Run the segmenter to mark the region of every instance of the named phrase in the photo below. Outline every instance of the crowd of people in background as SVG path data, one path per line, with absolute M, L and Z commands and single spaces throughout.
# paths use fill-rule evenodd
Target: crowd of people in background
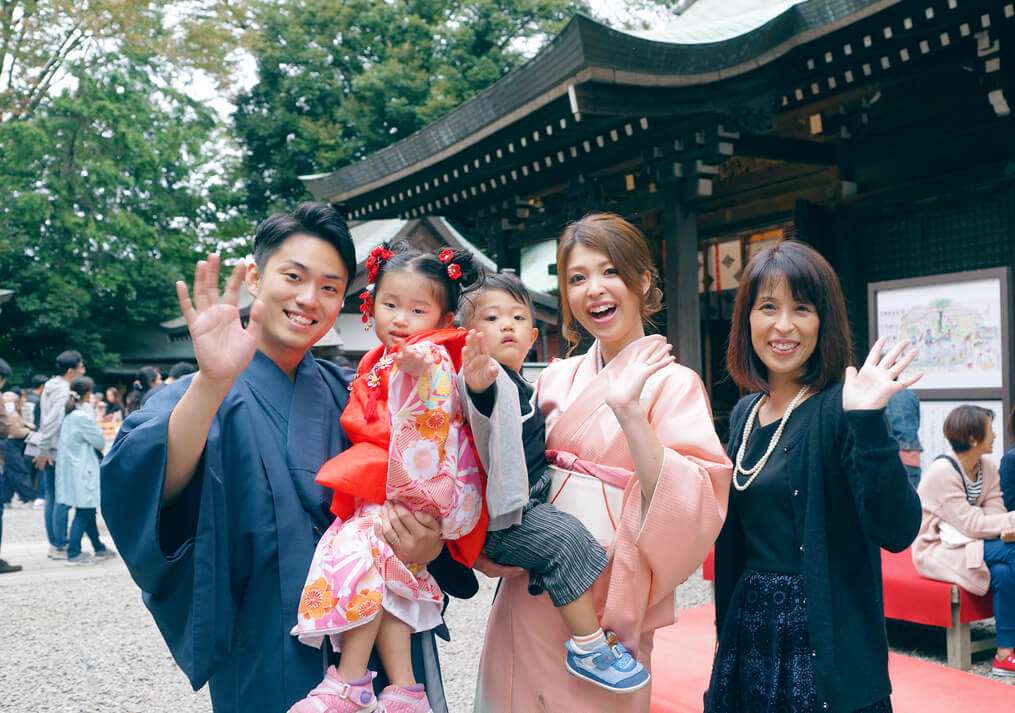
M 55 362 L 56 372 L 52 377 L 36 374 L 21 385 L 14 383 L 12 367 L 0 357 L 0 531 L 0 547 L 3 533 L 3 512 L 5 507 L 33 508 L 41 512 L 49 545 L 48 558 L 67 561 L 69 565 L 90 564 L 115 557 L 115 553 L 101 542 L 97 524 L 97 510 L 99 506 L 99 468 L 102 457 L 126 416 L 140 408 L 158 388 L 194 371 L 194 366 L 186 361 L 171 366 L 166 380 L 155 366 L 143 366 L 127 389 L 123 384 L 110 384 L 102 390 L 87 375 L 84 359 L 78 351 L 69 350 L 60 353 Z M 0 574 L 22 571 L 23 567 L 0 558 Z M 81 542 L 86 535 L 92 544 L 92 553 L 81 552 Z

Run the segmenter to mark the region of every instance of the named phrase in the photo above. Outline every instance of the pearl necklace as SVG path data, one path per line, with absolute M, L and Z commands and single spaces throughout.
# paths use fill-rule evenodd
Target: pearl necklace
M 743 434 L 742 439 L 736 458 L 736 463 L 732 480 L 735 488 L 739 491 L 744 491 L 749 487 L 765 465 L 774 451 L 784 430 L 786 423 L 794 410 L 801 402 L 810 388 L 804 385 L 791 401 L 783 415 L 780 423 L 770 442 L 766 452 L 752 468 L 744 468 L 743 463 L 748 442 L 756 415 L 766 397 L 764 396 L 758 398 L 749 415 Z M 738 472 L 750 477 L 741 485 L 737 479 Z

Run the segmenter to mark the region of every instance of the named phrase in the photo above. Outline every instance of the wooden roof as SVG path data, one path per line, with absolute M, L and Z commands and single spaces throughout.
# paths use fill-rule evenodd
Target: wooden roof
M 436 189 L 465 181 L 465 175 L 512 156 L 553 135 L 569 131 L 586 116 L 638 115 L 646 105 L 670 116 L 692 115 L 745 103 L 759 94 L 755 76 L 791 51 L 899 3 L 904 0 L 810 0 L 806 2 L 735 0 L 756 7 L 749 15 L 763 23 L 736 36 L 712 42 L 679 43 L 680 34 L 664 27 L 654 33 L 631 34 L 610 28 L 582 15 L 576 16 L 539 54 L 480 94 L 418 132 L 354 164 L 328 174 L 302 177 L 314 197 L 355 208 L 353 218 L 411 216 L 406 206 L 424 206 L 431 191 L 445 198 L 416 215 L 440 213 L 439 206 L 451 207 L 454 194 L 443 195 Z M 711 18 L 714 33 L 697 37 L 719 36 L 722 18 Z M 772 18 L 764 14 L 761 6 L 782 10 Z M 686 13 L 703 12 L 701 0 Z M 655 90 L 675 90 L 661 98 Z M 525 123 L 524 131 L 512 130 Z M 468 162 L 457 160 L 468 154 Z

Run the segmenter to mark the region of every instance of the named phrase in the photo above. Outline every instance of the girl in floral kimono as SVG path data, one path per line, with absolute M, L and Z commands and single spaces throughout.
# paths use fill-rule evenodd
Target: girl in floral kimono
M 633 657 L 650 668 L 654 630 L 674 622 L 674 589 L 701 564 L 723 524 L 732 469 L 715 432 L 705 390 L 696 373 L 674 362 L 664 337 L 645 335 L 645 323 L 662 306 L 651 255 L 641 231 L 615 214 L 592 214 L 566 227 L 559 243 L 557 265 L 565 337 L 576 346 L 579 326 L 595 339 L 587 354 L 550 363 L 537 384 L 537 402 L 546 423 L 546 444 L 554 473 L 550 499 L 557 508 L 573 514 L 607 546 L 608 565 L 591 590 L 611 657 Z M 621 695 L 589 685 L 560 664 L 566 655 L 568 666 L 595 668 L 601 662 L 566 644 L 571 634 L 547 595 L 530 596 L 525 577 L 514 576 L 503 580 L 490 616 L 480 667 L 475 710 L 485 713 L 648 713 L 652 685 Z M 482 559 L 479 568 L 495 577 L 508 572 Z M 491 483 L 498 477 L 491 466 Z
M 322 683 L 291 709 L 291 713 L 353 713 L 382 710 L 392 713 L 425 713 L 430 710 L 423 686 L 415 682 L 410 657 L 410 633 L 433 629 L 442 623 L 443 594 L 424 564 L 403 564 L 381 533 L 383 504 L 390 501 L 438 520 L 452 556 L 471 567 L 482 546 L 486 529 L 483 505 L 483 476 L 464 421 L 455 382 L 456 366 L 464 340 L 464 331 L 448 329 L 465 282 L 475 275 L 469 254 L 445 249 L 435 256 L 407 248 L 392 250 L 383 245 L 373 250 L 367 262 L 370 287 L 361 295 L 364 323 L 372 316 L 381 346 L 364 356 L 340 422 L 353 445 L 323 465 L 316 482 L 335 490 L 332 509 L 337 518 L 320 539 L 306 581 L 293 634 L 309 645 L 320 646 L 326 636 L 341 654 L 338 668 L 330 667 Z M 375 644 L 391 684 L 375 698 L 368 661 Z

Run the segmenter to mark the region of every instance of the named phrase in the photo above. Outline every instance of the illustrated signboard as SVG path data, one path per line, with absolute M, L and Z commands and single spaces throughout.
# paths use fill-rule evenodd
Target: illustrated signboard
M 919 350 L 919 355 L 911 367 L 925 373 L 919 385 L 920 390 L 986 388 L 999 389 L 1003 387 L 1002 349 L 1002 279 L 995 278 L 971 280 L 951 283 L 882 290 L 877 293 L 877 332 L 879 336 L 888 336 L 890 344 L 907 337 Z
M 921 400 L 921 420 L 934 424 L 933 441 L 944 440 L 938 432 L 948 411 L 962 403 L 980 403 L 996 411 L 997 448 L 1002 448 L 1006 438 L 1004 424 L 1011 402 L 1011 337 L 1009 304 L 1010 278 L 1007 267 L 876 283 L 867 286 L 871 345 L 879 336 L 887 336 L 890 345 L 903 338 L 911 340 L 919 354 L 909 369 L 923 372 L 924 376 L 913 388 Z M 929 453 L 928 443 L 924 442 L 925 454 L 932 458 L 941 450 Z

